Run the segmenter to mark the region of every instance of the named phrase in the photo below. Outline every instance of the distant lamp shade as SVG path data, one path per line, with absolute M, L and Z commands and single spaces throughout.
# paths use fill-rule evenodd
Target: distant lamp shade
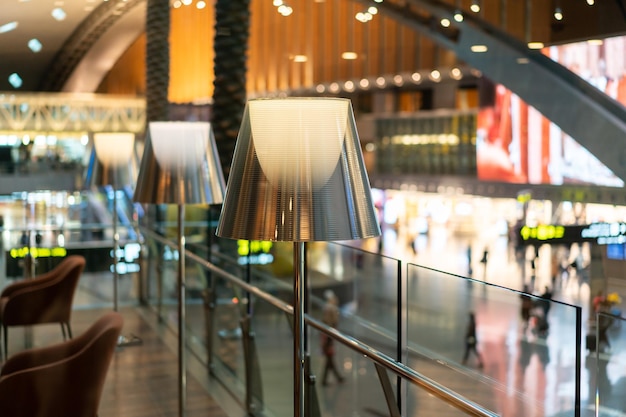
M 282 241 L 294 242 L 352 240 L 378 236 L 380 231 L 373 207 L 369 182 L 364 165 L 350 100 L 334 98 L 251 99 L 246 106 L 233 158 L 227 191 L 217 230 L 217 236 L 235 239 Z
M 218 204 L 222 202 L 224 191 L 224 179 L 210 123 L 206 122 L 150 122 L 145 147 L 134 197 L 135 202 L 158 204 Z
M 87 186 L 97 186 L 110 185 L 116 188 L 118 187 L 135 184 L 138 168 L 137 156 L 135 152 L 135 135 L 132 133 L 120 132 L 113 132 L 109 133 L 94 133 L 93 138 L 93 148 L 87 168 L 85 182 Z

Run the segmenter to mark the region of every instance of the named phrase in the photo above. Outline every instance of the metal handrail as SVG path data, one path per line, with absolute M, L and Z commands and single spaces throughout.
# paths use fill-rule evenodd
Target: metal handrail
M 455 392 L 399 362 L 366 344 L 327 325 L 305 313 L 305 322 L 318 330 L 327 334 L 351 349 L 369 358 L 380 365 L 424 389 L 441 400 L 470 415 L 481 417 L 497 417 L 498 415 L 476 403 L 463 397 Z M 186 257 L 201 265 L 214 273 L 260 298 L 277 308 L 293 315 L 293 306 L 223 270 L 213 264 L 186 250 Z M 144 227 L 140 227 L 141 232 L 146 236 L 165 244 L 176 246 L 173 242 Z

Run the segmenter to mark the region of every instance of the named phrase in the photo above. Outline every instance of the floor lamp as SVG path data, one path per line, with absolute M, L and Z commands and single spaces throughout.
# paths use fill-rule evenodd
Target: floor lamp
M 151 204 L 176 204 L 178 208 L 177 219 L 177 240 L 179 252 L 177 274 L 178 320 L 178 364 L 179 416 L 184 417 L 186 398 L 185 309 L 185 248 L 184 225 L 184 208 L 186 204 L 222 204 L 225 185 L 222 170 L 210 124 L 206 122 L 150 122 L 142 160 L 134 195 L 134 201 Z
M 255 240 L 284 241 L 294 242 L 294 332 L 294 417 L 304 417 L 305 403 L 304 387 L 306 352 L 303 343 L 305 339 L 304 308 L 306 281 L 305 258 L 305 242 L 363 239 L 380 235 L 350 100 L 335 98 L 281 98 L 249 100 L 246 106 L 235 149 L 225 198 L 216 234 L 224 238 Z
M 113 236 L 113 264 L 114 292 L 113 296 L 114 312 L 119 310 L 119 299 L 118 282 L 119 278 L 118 261 L 119 244 L 118 221 L 118 205 L 117 190 L 128 185 L 134 185 L 137 174 L 137 160 L 135 152 L 135 137 L 133 133 L 117 132 L 110 133 L 93 133 L 93 146 L 86 174 L 85 183 L 87 187 L 100 186 L 111 186 L 113 190 L 112 224 Z

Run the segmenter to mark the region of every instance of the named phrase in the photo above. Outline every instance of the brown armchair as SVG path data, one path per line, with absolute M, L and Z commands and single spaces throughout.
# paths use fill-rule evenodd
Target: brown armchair
M 73 298 L 78 282 L 86 263 L 85 258 L 80 255 L 72 255 L 65 258 L 62 262 L 49 272 L 41 274 L 31 279 L 16 282 L 7 286 L 0 294 L 0 318 L 4 339 L 4 357 L 8 358 L 8 326 L 25 326 L 49 323 L 60 323 L 64 339 L 72 338 L 70 322 Z
M 0 416 L 59 417 L 96 417 L 106 376 L 123 324 L 122 316 L 115 312 L 109 312 L 102 316 L 81 335 L 73 339 L 50 346 L 22 351 L 9 358 L 0 371 Z

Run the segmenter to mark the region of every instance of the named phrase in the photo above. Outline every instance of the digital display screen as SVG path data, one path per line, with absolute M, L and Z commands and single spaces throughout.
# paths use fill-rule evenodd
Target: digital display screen
M 502 85 L 492 84 L 485 80 L 481 86 L 481 106 L 477 121 L 477 177 L 482 180 L 537 184 L 587 184 L 605 186 L 623 187 L 624 183 L 593 155 L 557 126 Z M 602 43 L 581 42 L 544 48 L 543 52 L 622 104 L 626 105 L 626 37 L 604 39 Z

